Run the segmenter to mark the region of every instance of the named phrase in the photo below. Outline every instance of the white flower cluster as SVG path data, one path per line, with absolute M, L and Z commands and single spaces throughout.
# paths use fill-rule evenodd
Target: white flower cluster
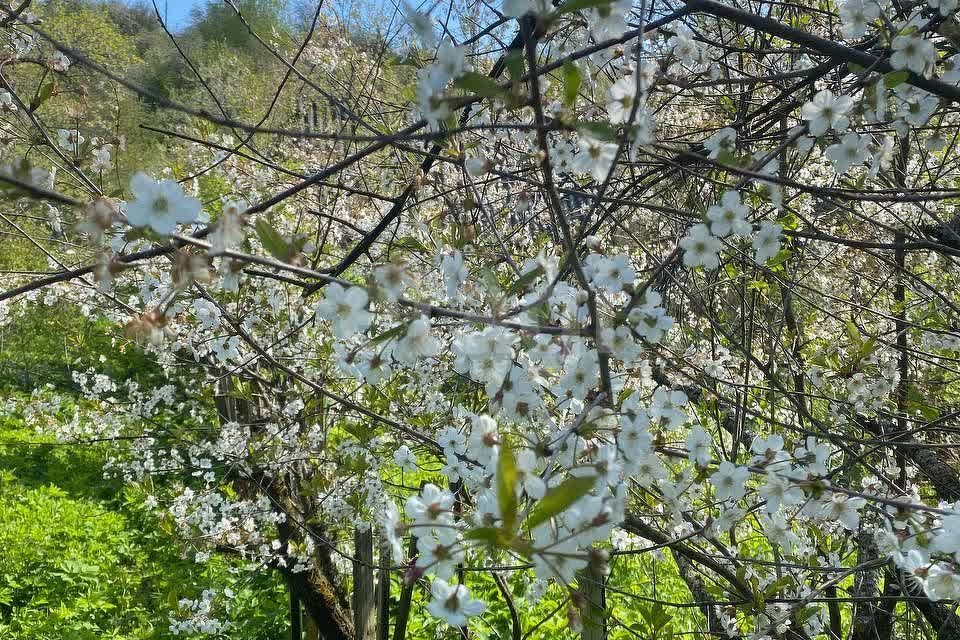
M 709 270 L 717 269 L 720 264 L 720 253 L 722 249 L 722 238 L 729 236 L 750 236 L 753 228 L 747 219 L 748 209 L 742 202 L 740 194 L 735 191 L 727 191 L 723 195 L 719 204 L 709 207 L 706 214 L 706 222 L 691 226 L 684 237 L 680 240 L 679 245 L 683 252 L 683 261 L 686 266 L 693 268 L 701 266 Z M 761 223 L 759 231 L 752 236 L 755 261 L 762 264 L 779 254 L 782 225 L 765 221 Z
M 449 39 L 444 39 L 438 47 L 434 63 L 419 72 L 418 94 L 418 103 L 422 115 L 430 124 L 434 130 L 438 130 L 440 126 L 451 114 L 449 103 L 443 98 L 443 92 L 447 84 L 469 70 L 469 66 L 465 63 L 465 50 L 461 47 L 457 47 Z
M 217 592 L 212 589 L 204 589 L 198 599 L 181 598 L 178 602 L 178 609 L 169 614 L 169 631 L 174 635 L 182 635 L 203 634 L 212 635 L 224 633 L 229 630 L 229 623 L 218 619 L 212 615 Z

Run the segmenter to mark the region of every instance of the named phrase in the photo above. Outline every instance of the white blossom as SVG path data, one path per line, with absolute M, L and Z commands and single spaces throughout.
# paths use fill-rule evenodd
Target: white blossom
M 690 227 L 687 233 L 680 241 L 679 246 L 684 249 L 683 262 L 688 267 L 702 266 L 708 269 L 716 269 L 719 265 L 719 253 L 721 249 L 720 239 L 711 233 L 710 228 L 704 224 L 697 224 Z
M 469 618 L 480 614 L 486 609 L 486 605 L 482 602 L 471 597 L 468 588 L 460 584 L 452 585 L 439 578 L 434 578 L 431 584 L 431 600 L 427 606 L 427 610 L 434 616 L 446 622 L 452 626 L 465 626 Z
M 167 179 L 157 182 L 140 172 L 131 177 L 130 188 L 136 199 L 123 206 L 123 212 L 128 223 L 136 227 L 149 227 L 158 234 L 165 235 L 172 233 L 178 224 L 192 223 L 200 216 L 201 206 L 200 201 L 185 195 L 181 186 L 174 181 Z
M 360 287 L 344 287 L 338 283 L 329 283 L 324 289 L 324 296 L 321 302 L 317 305 L 315 313 L 317 318 L 329 321 L 334 335 L 339 338 L 348 338 L 360 332 L 366 331 L 372 321 L 372 315 L 367 309 L 369 301 L 367 291 Z

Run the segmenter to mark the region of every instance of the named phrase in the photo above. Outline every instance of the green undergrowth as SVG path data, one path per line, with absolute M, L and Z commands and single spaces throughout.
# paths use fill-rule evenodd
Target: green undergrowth
M 157 526 L 155 517 L 142 507 L 144 496 L 137 489 L 103 477 L 102 469 L 107 450 L 97 445 L 63 445 L 36 433 L 13 414 L 0 415 L 0 639 L 58 640 L 171 638 L 168 616 L 180 598 L 197 598 L 204 588 L 232 589 L 235 593 L 228 618 L 234 625 L 226 637 L 252 639 L 284 637 L 286 624 L 284 589 L 272 572 L 258 572 L 254 578 L 228 558 L 216 555 L 205 565 L 184 557 L 184 547 Z

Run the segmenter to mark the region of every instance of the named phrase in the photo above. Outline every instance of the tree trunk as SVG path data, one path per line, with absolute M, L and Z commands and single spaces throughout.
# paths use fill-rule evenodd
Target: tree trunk
M 294 572 L 285 566 L 277 567 L 283 574 L 289 584 L 292 611 L 294 601 L 298 602 L 313 623 L 308 631 L 308 638 L 314 630 L 322 630 L 322 640 L 355 640 L 355 632 L 351 612 L 332 573 L 319 562 L 307 571 Z M 286 518 L 277 523 L 278 536 L 285 549 L 290 542 L 301 542 L 305 536 L 313 535 L 306 525 L 295 526 L 291 519 L 295 518 L 302 523 L 308 520 L 297 505 L 296 491 L 291 489 L 290 479 L 283 477 L 271 477 L 268 482 L 252 473 L 250 478 L 239 478 L 243 483 L 254 486 L 268 496 L 274 509 Z M 216 398 L 217 407 L 221 423 L 233 421 L 248 424 L 257 423 L 261 418 L 262 409 L 257 403 L 230 396 L 233 387 L 231 379 L 227 376 Z
M 850 640 L 878 640 L 878 608 L 879 603 L 875 600 L 855 602 Z M 856 574 L 851 595 L 858 598 L 876 598 L 879 593 L 878 581 L 881 567 L 863 569 Z M 878 559 L 878 550 L 872 534 L 861 527 L 858 536 L 858 557 L 857 562 L 862 565 Z
M 291 640 L 302 640 L 302 620 L 300 602 L 294 590 L 288 581 L 288 585 L 290 604 L 290 634 Z

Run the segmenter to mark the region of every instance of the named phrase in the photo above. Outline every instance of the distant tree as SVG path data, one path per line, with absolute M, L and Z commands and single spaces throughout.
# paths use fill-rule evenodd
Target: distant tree
M 289 31 L 289 26 L 285 21 L 283 15 L 284 4 L 279 0 L 241 0 L 235 4 L 242 17 L 226 3 L 212 1 L 201 7 L 195 8 L 192 13 L 192 23 L 185 35 L 210 43 L 223 43 L 235 49 L 255 48 L 260 46 L 250 32 L 251 29 L 264 36 L 270 36 L 274 31 L 282 33 Z
M 158 30 L 159 26 L 155 10 L 149 2 L 139 0 L 130 4 L 117 0 L 107 0 L 102 3 L 103 9 L 123 34 L 136 36 L 144 33 Z

